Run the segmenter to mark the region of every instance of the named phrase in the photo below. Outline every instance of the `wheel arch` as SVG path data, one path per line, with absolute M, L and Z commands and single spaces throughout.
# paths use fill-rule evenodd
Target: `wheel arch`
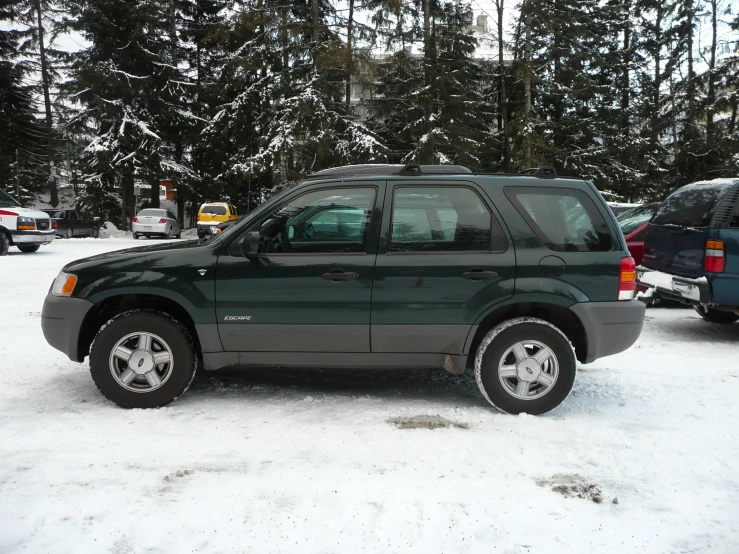
M 97 333 L 104 324 L 117 315 L 132 310 L 141 309 L 158 311 L 170 315 L 182 324 L 188 331 L 193 341 L 197 356 L 201 358 L 202 350 L 200 340 L 194 320 L 186 308 L 174 299 L 162 295 L 139 293 L 129 293 L 109 296 L 96 303 L 94 308 L 90 310 L 83 320 L 78 339 L 78 347 L 79 359 L 82 359 L 89 354 L 90 347 Z
M 570 310 L 568 304 L 552 300 L 530 299 L 496 306 L 480 318 L 468 335 L 465 345 L 465 352 L 467 356 L 467 368 L 473 368 L 477 349 L 487 333 L 496 326 L 507 320 L 520 317 L 534 317 L 549 322 L 564 333 L 575 349 L 576 358 L 583 364 L 587 358 L 588 350 L 587 337 L 584 325 L 577 315 Z

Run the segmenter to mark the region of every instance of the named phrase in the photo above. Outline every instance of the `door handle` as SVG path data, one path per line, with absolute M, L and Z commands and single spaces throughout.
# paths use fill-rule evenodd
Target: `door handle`
M 359 274 L 355 272 L 345 272 L 341 269 L 335 269 L 330 272 L 322 274 L 323 279 L 331 281 L 333 283 L 341 283 L 347 280 L 351 280 L 359 278 Z
M 497 272 L 491 271 L 487 271 L 479 269 L 475 269 L 462 273 L 463 277 L 468 279 L 472 282 L 482 282 L 483 280 L 487 280 L 495 278 L 498 276 Z

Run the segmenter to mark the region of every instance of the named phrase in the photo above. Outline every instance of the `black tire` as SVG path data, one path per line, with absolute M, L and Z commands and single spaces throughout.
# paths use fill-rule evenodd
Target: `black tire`
M 533 318 L 525 317 L 506 321 L 486 334 L 478 348 L 475 363 L 475 374 L 479 389 L 488 402 L 500 411 L 511 414 L 525 413 L 539 415 L 551 411 L 562 403 L 570 393 L 574 385 L 577 367 L 574 351 L 567 337 L 556 327 L 545 321 Z M 558 367 L 558 374 L 549 391 L 537 398 L 528 400 L 515 397 L 503 384 L 504 378 L 499 378 L 498 367 L 505 353 L 520 341 L 535 341 L 544 345 L 554 354 Z M 531 383 L 538 387 L 538 382 Z
M 8 236 L 4 232 L 0 231 L 0 256 L 4 256 L 7 255 L 10 244 L 10 240 Z
M 93 380 L 100 391 L 106 398 L 123 408 L 156 408 L 168 405 L 181 396 L 187 389 L 193 380 L 197 366 L 197 357 L 190 334 L 181 324 L 167 314 L 151 310 L 133 310 L 118 315 L 102 327 L 93 341 L 90 356 L 90 369 Z M 146 392 L 135 392 L 127 389 L 113 377 L 110 362 L 111 351 L 118 341 L 127 335 L 139 332 L 152 333 L 165 340 L 172 352 L 173 364 L 170 375 L 159 388 Z
M 713 323 L 724 325 L 731 324 L 739 320 L 739 315 L 732 312 L 723 311 L 702 307 L 704 306 L 694 306 L 695 311 L 706 321 Z
M 71 228 L 67 228 L 65 232 L 65 238 L 69 239 L 73 238 L 73 232 Z
M 134 240 L 138 240 L 139 238 L 139 234 L 135 233 L 133 233 L 133 238 Z
M 182 232 L 181 231 L 181 230 L 180 230 L 175 237 L 177 239 L 181 239 Z
M 96 239 L 99 238 L 100 231 L 99 227 L 95 227 L 92 229 L 91 236 L 91 237 Z
M 26 253 L 33 253 L 38 251 L 40 247 L 40 245 L 36 244 L 32 244 L 28 245 L 18 245 L 18 248 L 21 252 Z

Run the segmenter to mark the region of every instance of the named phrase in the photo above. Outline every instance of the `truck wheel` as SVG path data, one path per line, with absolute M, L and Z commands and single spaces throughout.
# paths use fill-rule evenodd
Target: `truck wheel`
M 0 231 L 0 256 L 4 256 L 7 255 L 10 243 L 8 236 L 4 232 Z
M 100 231 L 99 227 L 95 227 L 92 229 L 91 236 L 91 237 L 96 239 L 99 238 Z
M 733 323 L 739 320 L 739 315 L 732 312 L 721 311 L 704 307 L 700 305 L 698 306 L 694 306 L 695 311 L 706 321 L 724 325 Z
M 573 388 L 576 374 L 576 360 L 573 349 L 568 339 L 557 327 L 543 320 L 527 317 L 522 317 L 503 322 L 486 334 L 478 348 L 475 361 L 475 375 L 480 390 L 488 402 L 500 411 L 512 414 L 526 413 L 536 415 L 545 413 L 555 408 L 565 400 Z
M 40 247 L 41 246 L 36 244 L 33 244 L 29 245 L 18 245 L 18 248 L 21 252 L 26 253 L 33 253 L 38 251 Z
M 134 240 L 138 240 L 139 238 L 139 234 L 137 233 L 133 233 L 133 238 Z
M 73 238 L 73 232 L 71 228 L 67 228 L 65 234 L 65 238 L 69 239 Z
M 90 371 L 95 384 L 104 396 L 119 406 L 125 408 L 157 408 L 171 403 L 185 392 L 194 378 L 197 364 L 197 356 L 189 333 L 181 324 L 166 314 L 151 310 L 132 310 L 117 316 L 102 327 L 93 341 L 90 356 Z

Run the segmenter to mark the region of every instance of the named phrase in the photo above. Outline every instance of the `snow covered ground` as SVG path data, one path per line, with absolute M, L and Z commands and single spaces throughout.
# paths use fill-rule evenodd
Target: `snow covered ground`
M 13 249 L 0 265 L 0 553 L 354 552 L 657 553 L 736 553 L 739 545 L 739 366 L 737 362 L 739 323 L 723 328 L 702 322 L 691 309 L 649 309 L 643 337 L 631 351 L 582 367 L 572 396 L 552 414 L 540 417 L 500 415 L 485 405 L 471 376 L 453 376 L 444 372 L 258 371 L 199 376 L 185 396 L 169 408 L 154 411 L 120 410 L 99 395 L 84 365 L 74 363 L 47 345 L 39 327 L 43 299 L 56 273 L 68 260 L 145 243 L 124 238 L 59 240 L 31 256 Z M 436 429 L 406 428 L 446 422 L 457 425 Z

